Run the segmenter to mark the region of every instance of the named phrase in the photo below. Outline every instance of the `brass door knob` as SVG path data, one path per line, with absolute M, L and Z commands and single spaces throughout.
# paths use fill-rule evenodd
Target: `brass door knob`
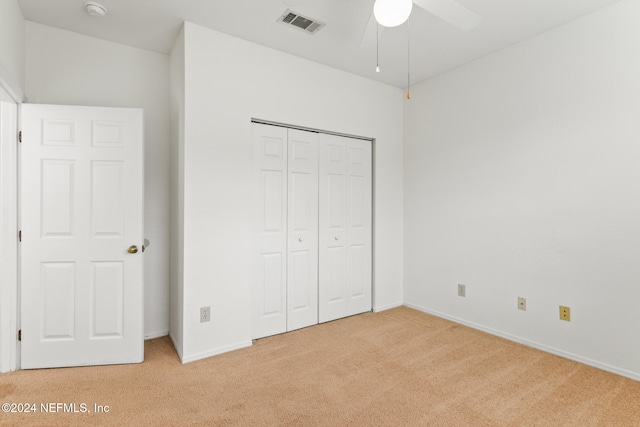
M 138 252 L 138 247 L 135 245 L 133 245 L 129 247 L 127 251 L 131 254 L 134 254 Z

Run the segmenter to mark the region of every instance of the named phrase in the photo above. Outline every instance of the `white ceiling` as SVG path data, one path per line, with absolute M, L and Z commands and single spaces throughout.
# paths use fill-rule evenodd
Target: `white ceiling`
M 109 9 L 106 18 L 94 18 L 84 11 L 84 0 L 18 0 L 24 16 L 28 20 L 128 45 L 168 54 L 183 21 L 188 21 L 247 40 L 395 86 L 404 88 L 407 84 L 407 24 L 382 31 L 380 38 L 380 74 L 375 73 L 376 58 L 375 38 L 360 46 L 361 37 L 368 23 L 374 0 L 98 0 Z M 409 21 L 411 40 L 411 80 L 413 84 L 505 47 L 536 35 L 621 0 L 457 0 L 460 4 L 478 13 L 483 19 L 479 26 L 468 32 L 463 32 L 415 6 Z M 313 36 L 275 22 L 288 7 L 295 12 L 325 22 L 326 26 Z

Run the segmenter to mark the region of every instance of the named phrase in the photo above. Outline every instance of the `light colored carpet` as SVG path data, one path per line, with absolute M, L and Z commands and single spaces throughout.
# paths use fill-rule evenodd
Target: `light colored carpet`
M 252 347 L 184 365 L 180 364 L 168 337 L 147 341 L 145 347 L 146 360 L 143 364 L 133 365 L 23 371 L 0 375 L 0 402 L 38 404 L 45 403 L 85 403 L 90 411 L 94 404 L 109 405 L 110 413 L 0 413 L 0 425 L 138 425 L 161 426 L 190 425 L 223 426 L 239 425 L 412 426 L 640 426 L 640 383 L 511 342 L 410 309 L 402 307 L 376 314 L 368 313 L 257 341 Z

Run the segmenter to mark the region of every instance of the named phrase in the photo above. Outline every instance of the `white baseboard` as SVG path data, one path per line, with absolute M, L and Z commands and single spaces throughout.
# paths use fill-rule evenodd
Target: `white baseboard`
M 474 329 L 537 349 L 552 354 L 571 360 L 628 378 L 638 381 L 640 381 L 640 374 L 620 368 L 558 349 L 536 342 L 513 335 L 478 324 L 416 305 L 405 303 L 406 307 L 420 311 L 464 325 Z
M 180 358 L 183 364 L 192 362 L 210 357 L 224 353 L 243 348 L 248 347 L 252 345 L 252 340 L 242 341 L 238 343 L 227 346 L 214 349 L 203 352 L 185 356 Z
M 148 333 L 145 334 L 144 339 L 147 340 L 163 337 L 169 335 L 169 331 L 167 330 L 163 330 L 165 331 L 160 331 L 156 332 Z
M 384 306 L 375 307 L 371 310 L 375 313 L 384 311 L 395 308 L 400 307 L 404 305 L 402 302 L 398 302 L 400 303 L 396 303 Z
M 177 342 L 177 341 L 172 333 L 170 331 L 169 336 L 171 340 L 178 356 L 181 362 L 184 363 L 183 359 L 182 348 L 181 344 Z

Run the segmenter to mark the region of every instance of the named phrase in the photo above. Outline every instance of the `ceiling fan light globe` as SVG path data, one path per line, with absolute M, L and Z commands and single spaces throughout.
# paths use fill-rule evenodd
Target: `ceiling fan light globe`
M 387 27 L 394 27 L 403 24 L 409 17 L 411 13 L 413 4 L 413 0 L 376 0 L 374 4 L 374 15 L 377 22 L 381 25 Z

